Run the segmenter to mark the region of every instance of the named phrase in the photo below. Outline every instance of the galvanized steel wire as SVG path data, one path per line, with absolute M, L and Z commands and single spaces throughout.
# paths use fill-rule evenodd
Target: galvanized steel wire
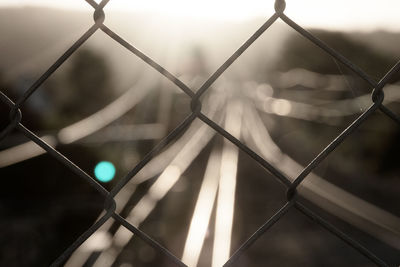
M 255 242 L 262 236 L 291 209 L 296 209 L 342 240 L 355 250 L 363 255 L 378 266 L 389 266 L 385 261 L 347 234 L 342 231 L 310 209 L 301 200 L 301 196 L 297 194 L 297 188 L 317 166 L 367 119 L 374 113 L 379 110 L 394 121 L 400 124 L 400 117 L 383 104 L 384 96 L 384 87 L 388 82 L 400 69 L 400 61 L 379 81 L 377 82 L 351 61 L 299 25 L 284 14 L 286 4 L 284 0 L 275 0 L 275 13 L 207 79 L 201 87 L 195 91 L 190 88 L 178 78 L 105 25 L 105 15 L 103 8 L 108 4 L 109 0 L 103 0 L 98 4 L 92 0 L 84 0 L 95 9 L 93 14 L 94 24 L 61 56 L 35 81 L 15 103 L 8 98 L 4 93 L 0 91 L 0 101 L 9 107 L 9 123 L 0 133 L 0 142 L 15 129 L 19 131 L 29 139 L 41 147 L 53 157 L 66 166 L 73 172 L 85 180 L 104 197 L 104 207 L 105 213 L 55 260 L 51 266 L 60 266 L 71 256 L 74 251 L 108 220 L 113 219 L 179 266 L 186 266 L 183 262 L 147 234 L 130 223 L 116 212 L 116 203 L 113 199 L 120 191 L 150 160 L 188 128 L 195 119 L 199 119 L 235 145 L 266 169 L 287 188 L 286 204 L 262 225 L 253 235 L 236 250 L 224 266 L 231 266 Z M 356 75 L 368 83 L 371 88 L 371 94 L 372 104 L 313 159 L 293 181 L 258 154 L 228 132 L 202 112 L 202 102 L 201 97 L 224 72 L 278 19 L 281 20 L 318 47 L 353 71 Z M 20 108 L 31 95 L 81 46 L 95 33 L 100 30 L 149 65 L 181 89 L 191 100 L 191 114 L 184 119 L 177 127 L 164 138 L 124 177 L 117 184 L 110 192 L 108 191 L 92 177 L 58 151 L 32 132 L 21 123 L 22 114 Z

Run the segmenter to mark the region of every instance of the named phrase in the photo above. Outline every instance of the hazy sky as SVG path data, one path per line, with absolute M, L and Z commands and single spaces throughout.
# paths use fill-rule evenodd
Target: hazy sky
M 347 30 L 361 30 L 384 29 L 395 31 L 400 31 L 400 0 L 337 0 L 333 1 L 313 0 L 287 0 L 287 5 L 286 14 L 301 25 L 314 27 Z M 273 0 L 204 0 L 200 1 L 188 0 L 148 0 L 144 1 L 124 0 L 111 0 L 107 9 L 122 10 L 129 10 L 141 12 L 146 11 L 151 11 L 176 16 L 187 16 L 205 18 L 219 19 L 240 20 L 263 16 L 270 16 L 273 12 Z M 36 5 L 89 10 L 89 5 L 83 0 L 0 0 L 0 6 L 4 6 L 11 5 L 15 6 Z

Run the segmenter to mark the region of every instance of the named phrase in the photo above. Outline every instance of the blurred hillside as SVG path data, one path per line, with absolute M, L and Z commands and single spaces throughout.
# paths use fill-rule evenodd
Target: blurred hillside
M 225 23 L 218 21 L 205 23 L 200 20 L 193 19 L 184 25 L 177 19 L 159 16 L 149 20 L 146 14 L 135 14 L 116 12 L 108 12 L 107 17 L 107 24 L 110 28 L 115 29 L 123 37 L 164 66 L 178 72 L 184 67 L 185 62 L 189 60 L 194 46 L 206 50 L 206 56 L 211 69 L 218 65 L 262 23 L 262 19 L 248 23 Z M 0 42 L 0 50 L 2 54 L 2 60 L 0 64 L 0 71 L 6 79 L 13 79 L 22 75 L 38 75 L 48 66 L 70 45 L 85 31 L 93 24 L 92 13 L 84 12 L 54 10 L 43 8 L 16 8 L 14 9 L 0 9 L 0 31 L 2 35 Z M 122 91 L 118 86 L 128 86 L 146 65 L 100 32 L 93 35 L 83 47 L 98 50 L 111 65 L 116 89 Z M 274 26 L 269 30 L 267 35 L 274 38 L 261 38 L 259 47 L 264 47 L 263 51 L 250 52 L 252 58 L 263 54 L 266 58 L 273 58 L 276 49 L 284 37 L 281 33 L 280 26 Z
M 205 22 L 194 19 L 184 25 L 177 19 L 159 16 L 150 20 L 143 14 L 134 14 L 119 12 L 108 12 L 107 17 L 107 25 L 118 32 L 122 36 L 166 67 L 178 70 L 183 67 L 176 64 L 183 64 L 191 54 L 192 46 L 205 50 L 206 61 L 211 70 L 217 67 L 225 59 L 263 22 L 262 18 L 242 23 L 217 21 Z M 17 8 L 0 9 L 0 32 L 2 36 L 0 43 L 0 50 L 2 54 L 2 59 L 0 63 L 0 71 L 4 78 L 13 79 L 18 76 L 25 75 L 37 76 L 52 62 L 92 24 L 92 15 L 88 12 L 67 11 L 52 9 L 27 7 Z M 139 71 L 145 65 L 101 33 L 97 33 L 83 46 L 98 50 L 112 66 L 112 71 L 117 87 L 126 86 L 137 76 Z M 316 35 L 329 44 L 334 46 L 343 41 L 360 43 L 367 49 L 372 49 L 383 56 L 394 58 L 400 56 L 400 49 L 398 45 L 400 38 L 399 33 L 379 31 L 370 33 L 348 32 L 340 34 L 342 39 L 331 42 L 328 35 L 317 31 Z M 276 57 L 282 43 L 294 31 L 280 23 L 276 23 L 264 34 L 246 54 L 246 63 L 253 65 L 255 60 L 258 65 L 261 61 L 269 68 Z M 168 58 L 162 55 L 164 51 L 168 51 Z M 341 44 L 343 49 L 352 49 Z M 361 55 L 366 53 L 360 51 L 356 51 Z

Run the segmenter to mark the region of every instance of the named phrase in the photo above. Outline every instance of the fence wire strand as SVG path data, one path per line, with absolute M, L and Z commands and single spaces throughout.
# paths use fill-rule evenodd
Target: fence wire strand
M 133 46 L 104 24 L 105 18 L 104 8 L 110 0 L 104 0 L 98 3 L 92 0 L 84 0 L 95 9 L 93 14 L 94 24 L 45 71 L 25 92 L 14 104 L 4 93 L 0 91 L 0 101 L 10 108 L 9 123 L 0 133 L 0 142 L 14 130 L 20 131 L 25 136 L 48 152 L 53 157 L 78 175 L 104 196 L 104 207 L 105 213 L 55 260 L 51 266 L 62 266 L 76 249 L 88 239 L 91 235 L 111 218 L 168 258 L 173 263 L 179 266 L 186 266 L 183 262 L 151 237 L 133 225 L 116 212 L 116 205 L 114 198 L 118 193 L 150 160 L 188 128 L 195 119 L 199 119 L 251 157 L 268 171 L 287 188 L 287 202 L 280 210 L 271 217 L 246 241 L 233 254 L 223 266 L 230 266 L 235 263 L 240 256 L 261 237 L 293 207 L 336 236 L 378 266 L 389 266 L 386 262 L 359 242 L 330 223 L 305 206 L 297 192 L 298 187 L 316 167 L 366 120 L 379 109 L 384 114 L 400 125 L 400 117 L 383 104 L 384 95 L 383 91 L 385 86 L 392 77 L 400 71 L 400 61 L 396 63 L 378 83 L 351 61 L 286 16 L 284 12 L 286 5 L 284 0 L 275 0 L 275 13 L 212 74 L 196 92 L 148 56 Z M 212 85 L 269 27 L 279 19 L 284 22 L 304 37 L 350 69 L 359 77 L 368 83 L 372 88 L 371 95 L 372 105 L 357 118 L 313 159 L 303 170 L 293 182 L 270 163 L 201 112 L 201 97 Z M 21 123 L 22 114 L 20 108 L 29 97 L 73 54 L 99 29 L 115 41 L 145 62 L 181 89 L 191 100 L 191 114 L 167 136 L 162 140 L 109 192 L 92 177 L 58 151 L 32 132 Z

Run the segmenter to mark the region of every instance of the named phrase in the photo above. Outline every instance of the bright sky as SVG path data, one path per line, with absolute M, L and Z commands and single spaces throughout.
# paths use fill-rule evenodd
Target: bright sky
M 363 30 L 384 29 L 394 31 L 400 31 L 400 0 L 337 0 L 333 1 L 311 0 L 287 0 L 287 5 L 286 14 L 303 26 L 308 26 L 322 28 L 349 30 Z M 218 19 L 239 20 L 250 19 L 256 17 L 266 17 L 273 13 L 274 0 L 204 0 L 200 1 L 190 0 L 148 0 L 144 1 L 122 0 L 111 0 L 106 9 L 123 10 L 130 10 L 140 12 L 148 11 L 175 16 L 186 16 L 210 19 Z M 88 9 L 89 5 L 83 0 L 0 0 L 0 6 L 10 5 L 15 6 L 23 6 L 27 5 L 42 6 L 48 6 L 64 8 L 81 9 Z

